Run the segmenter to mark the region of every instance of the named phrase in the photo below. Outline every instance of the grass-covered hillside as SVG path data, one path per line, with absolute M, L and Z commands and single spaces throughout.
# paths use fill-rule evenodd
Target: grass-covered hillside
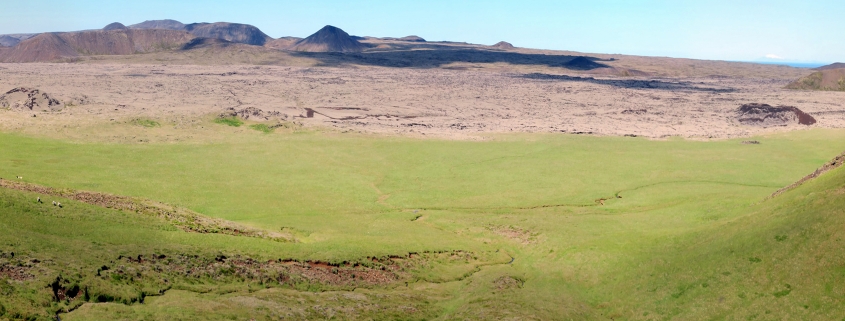
M 786 87 L 790 89 L 811 90 L 836 91 L 845 91 L 845 68 L 838 69 L 828 69 L 817 71 L 792 83 Z
M 130 144 L 85 143 L 0 134 L 0 178 L 30 189 L 0 189 L 0 319 L 51 319 L 58 311 L 62 320 L 229 320 L 326 319 L 699 320 L 844 319 L 845 239 L 845 169 L 839 168 L 771 200 L 768 195 L 810 173 L 845 149 L 845 131 L 813 130 L 754 137 L 760 144 L 741 144 L 741 140 L 697 141 L 563 135 L 506 135 L 482 141 L 442 141 L 319 132 L 241 132 L 212 143 Z M 154 202 L 198 216 L 190 222 L 212 221 L 240 228 L 225 230 L 186 228 L 184 220 L 130 204 L 102 200 Z M 243 231 L 263 231 L 283 238 L 262 238 Z

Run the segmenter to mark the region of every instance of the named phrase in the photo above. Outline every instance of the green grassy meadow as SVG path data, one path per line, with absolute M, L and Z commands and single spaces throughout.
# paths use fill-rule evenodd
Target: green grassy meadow
M 539 134 L 489 136 L 485 141 L 446 141 L 313 131 L 292 133 L 251 130 L 230 135 L 212 143 L 115 144 L 76 142 L 0 133 L 0 177 L 53 187 L 94 191 L 151 199 L 260 229 L 294 232 L 297 243 L 283 243 L 243 237 L 186 233 L 155 219 L 63 199 L 64 209 L 33 202 L 39 195 L 0 188 L 0 252 L 40 259 L 38 276 L 28 281 L 0 280 L 0 318 L 49 318 L 51 311 L 72 309 L 61 320 L 192 320 L 307 319 L 710 320 L 843 320 L 845 313 L 845 187 L 845 170 L 840 168 L 775 199 L 765 200 L 768 195 L 808 174 L 845 150 L 845 131 L 816 129 L 755 137 L 761 145 L 741 145 L 741 140 L 701 141 Z M 376 257 L 443 251 L 467 251 L 480 257 L 473 261 L 434 261 L 414 271 L 412 279 L 401 284 L 344 289 L 325 287 L 299 289 L 228 278 L 194 281 L 176 278 L 166 284 L 146 277 L 135 280 L 102 280 L 97 269 L 121 256 L 155 253 L 192 253 L 199 256 L 242 255 L 266 260 L 287 259 L 344 262 Z M 46 286 L 59 275 L 121 300 L 55 302 Z

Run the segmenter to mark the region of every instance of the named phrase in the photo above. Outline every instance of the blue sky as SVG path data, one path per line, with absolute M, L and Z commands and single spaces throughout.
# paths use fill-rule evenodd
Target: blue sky
M 95 29 L 116 21 L 129 25 L 146 20 L 170 18 L 186 23 L 226 21 L 253 24 L 271 36 L 307 36 L 328 23 L 355 35 L 366 36 L 403 36 L 413 34 L 432 40 L 445 40 L 489 44 L 504 40 L 522 47 L 569 50 L 593 53 L 608 53 L 744 61 L 758 60 L 768 55 L 773 59 L 794 62 L 824 62 L 845 61 L 845 0 L 788 1 L 778 0 L 647 0 L 511 1 L 439 0 L 417 1 L 387 0 L 353 1 L 327 0 L 274 1 L 250 0 L 228 1 L 204 0 L 117 0 L 105 1 L 83 0 L 34 0 L 22 1 L 0 0 L 0 34 Z

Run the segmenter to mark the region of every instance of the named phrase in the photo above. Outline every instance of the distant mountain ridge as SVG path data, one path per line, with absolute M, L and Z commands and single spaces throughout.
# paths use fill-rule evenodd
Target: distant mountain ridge
M 0 35 L 0 47 L 12 47 L 16 45 L 22 41 L 38 35 L 39 34 L 9 34 L 5 35 Z
M 128 26 L 131 29 L 157 29 L 180 30 L 185 30 L 185 24 L 175 20 L 167 19 L 162 20 L 148 20 L 141 23 L 136 24 Z
M 845 63 L 837 62 L 835 63 L 834 63 L 816 68 L 813 69 L 815 70 L 819 70 L 819 71 L 835 69 L 840 69 L 845 68 Z
M 129 26 L 132 29 L 153 29 L 184 30 L 198 37 L 219 39 L 231 42 L 262 46 L 273 39 L 267 35 L 258 28 L 254 26 L 246 24 L 224 22 L 206 23 L 192 23 L 187 25 L 175 20 L 167 19 L 163 20 L 150 20 Z
M 254 26 L 246 24 L 231 23 L 225 22 L 218 22 L 216 23 L 194 23 L 185 26 L 185 30 L 198 37 L 219 39 L 237 43 L 242 43 L 246 44 L 262 46 L 273 39 Z
M 91 55 L 125 55 L 149 52 L 180 47 L 195 37 L 184 31 L 158 29 L 142 30 L 119 29 L 115 30 L 101 30 L 59 33 L 44 33 L 22 41 L 14 47 L 3 51 L 0 55 L 0 62 L 20 63 L 27 62 L 42 62 Z

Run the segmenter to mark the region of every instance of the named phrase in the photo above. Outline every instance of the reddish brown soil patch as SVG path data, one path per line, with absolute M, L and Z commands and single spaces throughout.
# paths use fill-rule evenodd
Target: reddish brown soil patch
M 4 279 L 6 278 L 17 281 L 23 281 L 32 279 L 34 276 L 29 273 L 30 267 L 18 266 L 13 266 L 4 264 L 0 264 L 0 279 Z
M 790 185 L 779 190 L 772 194 L 769 198 L 773 198 L 795 188 L 802 185 L 807 182 L 816 178 L 825 173 L 829 171 L 837 168 L 845 164 L 845 152 L 832 160 L 828 162 L 818 169 L 811 174 L 806 176 L 800 180 Z
M 181 229 L 189 232 L 222 234 L 262 238 L 285 242 L 296 242 L 295 238 L 291 235 L 249 228 L 225 220 L 210 218 L 184 208 L 180 208 L 149 200 L 94 192 L 80 191 L 65 189 L 61 190 L 27 183 L 5 180 L 0 177 L 0 187 L 65 198 L 89 204 L 117 210 L 129 211 L 161 218 Z
M 446 252 L 442 253 L 428 253 L 376 258 L 368 258 L 359 262 L 332 263 L 319 261 L 300 261 L 285 259 L 262 261 L 240 256 L 228 257 L 221 255 L 214 258 L 189 255 L 141 255 L 134 257 L 119 257 L 112 268 L 104 267 L 98 271 L 100 277 L 119 279 L 153 273 L 170 274 L 173 279 L 180 278 L 209 279 L 224 281 L 231 279 L 257 282 L 270 285 L 296 285 L 302 283 L 310 283 L 341 287 L 351 287 L 383 285 L 409 278 L 411 269 L 432 260 L 466 252 Z
M 8 279 L 16 281 L 24 281 L 33 279 L 34 277 L 30 272 L 40 261 L 38 260 L 16 257 L 14 252 L 4 252 L 0 251 L 0 280 L 4 279 Z
M 816 123 L 816 119 L 810 115 L 793 106 L 779 106 L 775 107 L 767 104 L 752 103 L 743 105 L 737 110 L 738 121 L 743 124 L 748 125 L 768 127 L 771 126 L 783 126 L 791 124 L 812 125 Z

